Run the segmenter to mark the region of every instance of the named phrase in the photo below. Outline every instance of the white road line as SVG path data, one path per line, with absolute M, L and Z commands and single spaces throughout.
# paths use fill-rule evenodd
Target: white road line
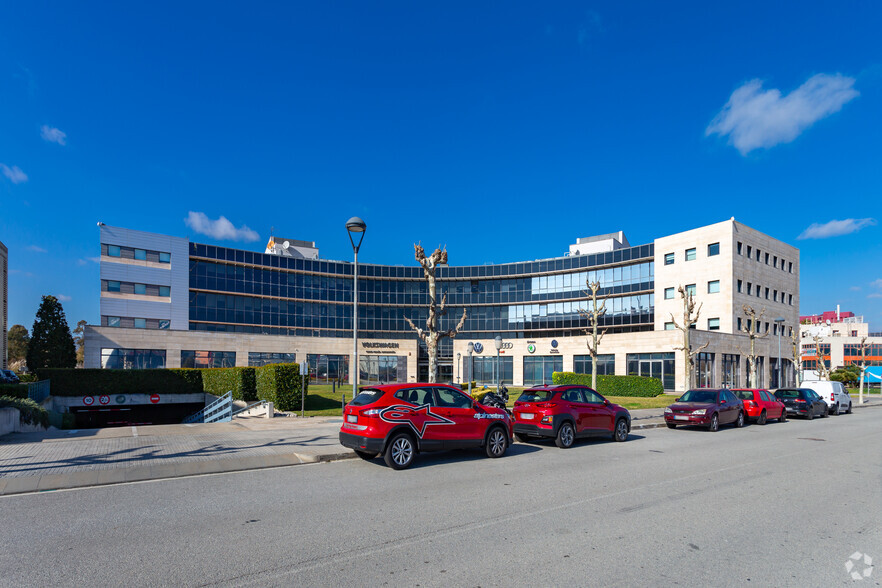
M 137 428 L 136 426 L 132 426 L 132 436 L 134 437 L 138 437 L 138 433 Z

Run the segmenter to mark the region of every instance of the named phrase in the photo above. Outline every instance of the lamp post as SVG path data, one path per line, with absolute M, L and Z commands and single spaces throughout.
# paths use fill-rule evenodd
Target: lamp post
M 461 375 L 462 377 L 461 370 L 461 353 L 457 353 L 457 371 L 459 383 L 461 384 Z
M 352 396 L 353 400 L 357 395 L 358 377 L 359 373 L 357 345 L 358 299 L 357 277 L 358 269 L 358 252 L 366 231 L 366 224 L 360 217 L 351 217 L 346 223 L 346 227 L 353 249 L 354 255 L 353 280 L 353 359 L 354 365 L 351 367 L 353 391 Z M 358 242 L 356 243 L 352 234 L 358 234 Z
M 467 350 L 469 358 L 469 364 L 470 368 L 468 376 L 468 391 L 470 397 L 471 395 L 471 384 L 473 376 L 473 359 L 472 355 L 474 350 L 474 342 L 469 342 L 467 346 Z
M 497 352 L 496 370 L 497 380 L 497 393 L 500 389 L 501 376 L 500 371 L 500 351 L 502 347 L 502 336 L 495 336 L 495 345 Z
M 778 345 L 777 372 L 777 376 L 776 387 L 779 388 L 783 387 L 781 382 L 782 378 L 781 351 L 781 336 L 783 329 L 783 322 L 786 320 L 782 317 L 779 317 L 773 320 L 777 324 L 778 338 Z

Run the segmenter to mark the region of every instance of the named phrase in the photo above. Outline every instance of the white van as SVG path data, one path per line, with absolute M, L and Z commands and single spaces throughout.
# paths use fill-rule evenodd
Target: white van
M 846 388 L 841 382 L 831 381 L 805 381 L 800 384 L 800 388 L 807 388 L 816 392 L 828 404 L 828 413 L 838 415 L 844 412 L 850 414 L 852 411 L 852 400 Z

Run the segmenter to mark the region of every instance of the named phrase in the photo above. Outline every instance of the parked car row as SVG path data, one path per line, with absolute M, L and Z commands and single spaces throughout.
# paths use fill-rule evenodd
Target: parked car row
M 11 370 L 5 369 L 0 369 L 0 384 L 16 384 L 20 383 L 19 377 Z

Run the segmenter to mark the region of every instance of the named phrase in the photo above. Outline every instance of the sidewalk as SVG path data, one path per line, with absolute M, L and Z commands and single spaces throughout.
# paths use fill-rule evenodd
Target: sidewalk
M 278 418 L 243 417 L 230 423 L 145 426 L 82 430 L 52 430 L 36 433 L 15 433 L 0 437 L 0 495 L 4 495 L 206 474 L 295 465 L 353 458 L 355 454 L 339 444 L 338 437 L 342 417 Z M 663 409 L 632 410 L 632 431 L 664 426 Z M 867 406 L 882 406 L 882 399 L 874 398 Z

